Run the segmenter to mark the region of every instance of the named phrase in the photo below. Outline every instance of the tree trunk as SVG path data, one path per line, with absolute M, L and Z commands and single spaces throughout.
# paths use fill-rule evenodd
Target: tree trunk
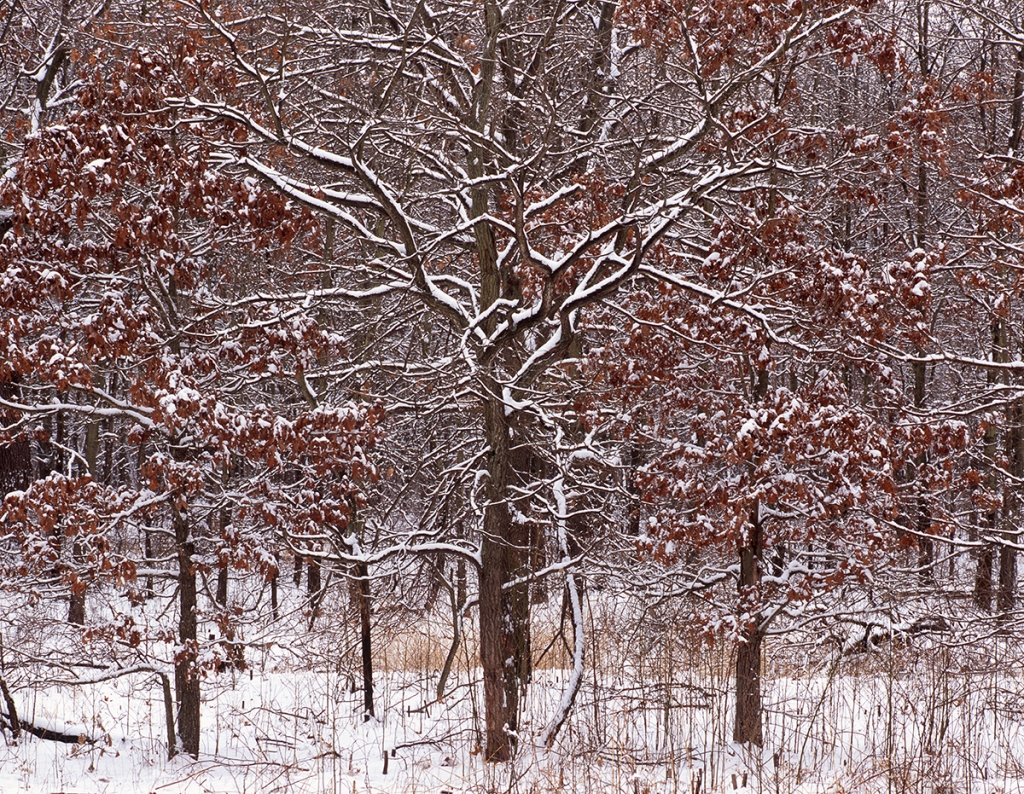
M 87 583 L 85 579 L 75 576 L 72 585 L 69 599 L 68 622 L 75 625 L 84 625 L 86 621 L 86 603 Z M 100 423 L 97 419 L 86 423 L 84 446 L 84 457 L 87 469 L 87 474 L 96 480 L 98 472 L 97 468 L 100 434 Z M 77 569 L 84 561 L 84 554 L 81 540 L 76 537 L 72 549 L 72 557 Z
M 994 590 L 992 578 L 995 558 L 995 550 L 992 541 L 983 539 L 977 554 L 973 598 L 975 604 L 981 609 L 991 612 Z M 990 423 L 986 429 L 983 441 L 983 458 L 988 468 L 986 483 L 988 489 L 994 491 L 998 485 L 995 474 L 998 433 L 996 426 Z M 994 363 L 999 363 L 1005 360 L 1006 347 L 1005 326 L 1000 317 L 994 317 L 990 325 L 991 339 L 991 358 Z M 990 510 L 986 517 L 986 525 L 992 538 L 997 535 L 998 521 L 998 511 Z M 994 370 L 989 370 L 986 377 L 989 388 L 993 388 L 1000 378 Z
M 485 759 L 492 762 L 509 760 L 515 748 L 520 695 L 529 667 L 528 611 L 529 588 L 528 583 L 505 589 L 506 584 L 526 569 L 529 559 L 529 537 L 524 525 L 512 523 L 507 497 L 510 462 L 510 430 L 503 403 L 499 399 L 490 398 L 484 404 L 485 427 L 490 449 L 489 474 L 482 540 L 479 598 L 480 643 L 481 665 L 483 670 L 486 738 Z
M 367 563 L 363 562 L 356 565 L 356 573 L 359 578 L 357 591 L 359 599 L 360 627 L 364 705 L 364 722 L 374 717 L 372 652 L 371 593 Z
M 275 553 L 276 566 L 270 580 L 271 600 L 272 620 L 277 621 L 279 618 L 279 568 L 280 563 L 279 555 Z
M 915 470 L 918 480 L 917 520 L 918 564 L 919 574 L 922 580 L 929 583 L 934 582 L 934 542 L 931 536 L 931 517 L 929 500 L 922 480 L 928 459 L 927 454 L 922 452 L 915 460 Z M 924 361 L 916 361 L 913 366 L 914 380 L 914 403 L 916 409 L 923 409 L 926 395 L 926 366 Z M 917 355 L 923 355 L 923 351 L 918 350 Z M 924 179 L 922 170 L 922 185 Z M 923 185 L 919 190 L 924 191 Z
M 1007 455 L 1011 474 L 1015 480 L 1007 484 L 1007 494 L 1005 499 L 1003 543 L 1000 549 L 999 560 L 999 583 L 997 601 L 997 608 L 1001 620 L 1005 620 L 1015 607 L 1016 599 L 1017 569 L 1017 551 L 1015 547 L 1019 540 L 1019 534 L 1016 527 L 1021 513 L 1021 501 L 1019 497 L 1017 484 L 1024 473 L 1024 404 L 1018 401 L 1011 404 L 1008 410 Z
M 197 600 L 196 570 L 194 565 L 195 545 L 185 513 L 173 507 L 173 523 L 178 561 L 179 617 L 178 633 L 180 646 L 175 657 L 175 688 L 178 711 L 177 720 L 178 735 L 182 751 L 198 758 L 200 741 L 200 685 L 196 661 L 198 649 Z
M 750 517 L 750 530 L 739 546 L 740 572 L 737 584 L 739 612 L 750 616 L 741 625 L 735 670 L 736 706 L 733 740 L 737 742 L 761 747 L 763 739 L 761 696 L 761 660 L 764 635 L 761 620 L 758 588 L 761 581 L 764 546 L 763 523 L 759 501 L 755 502 Z M 753 402 L 762 402 L 767 395 L 769 374 L 766 370 L 757 370 L 753 386 Z
M 308 626 L 311 631 L 314 627 L 316 618 L 320 615 L 320 606 L 323 594 L 322 573 L 322 569 L 318 561 L 311 558 L 307 564 L 307 593 L 309 600 L 309 621 Z
M 989 543 L 985 543 L 979 550 L 977 554 L 973 599 L 976 606 L 980 609 L 991 612 L 992 608 L 993 585 L 992 580 L 994 560 L 994 549 Z M 991 513 L 991 525 L 994 526 L 995 520 L 995 514 Z
M 216 603 L 220 606 L 226 606 L 228 599 L 228 586 L 229 582 L 228 569 L 226 565 L 218 568 L 217 588 L 215 596 Z
M 76 578 L 71 587 L 71 591 L 69 601 L 68 618 L 68 622 L 74 625 L 84 625 L 86 621 L 86 593 L 87 587 L 84 580 Z M 76 551 L 76 558 L 80 557 L 80 551 Z M 76 546 L 80 545 L 76 541 Z
M 229 572 L 229 560 L 221 557 L 218 561 L 218 569 L 217 588 L 215 598 L 216 603 L 223 608 L 228 602 Z M 219 529 L 221 537 L 221 542 L 227 542 L 231 514 L 227 506 L 222 506 L 219 512 Z M 225 472 L 224 479 L 226 484 L 227 476 Z
M 736 662 L 736 709 L 733 740 L 744 744 L 748 743 L 760 747 L 763 741 L 761 694 L 761 673 L 763 634 L 757 609 L 746 610 L 761 580 L 761 560 L 763 552 L 763 537 L 759 505 L 755 505 L 751 521 L 751 530 L 746 544 L 739 549 L 740 563 L 739 587 L 741 611 L 750 611 L 753 615 L 750 621 L 741 627 Z

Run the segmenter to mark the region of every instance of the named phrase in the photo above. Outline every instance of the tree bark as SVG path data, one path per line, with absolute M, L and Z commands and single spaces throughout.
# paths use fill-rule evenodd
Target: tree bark
M 279 618 L 279 570 L 280 562 L 279 555 L 275 553 L 275 559 L 277 564 L 270 580 L 272 620 L 277 621 Z
M 372 652 L 372 632 L 371 591 L 367 564 L 363 562 L 356 565 L 356 573 L 359 578 L 357 591 L 359 598 L 361 654 L 364 702 L 364 722 L 375 716 L 374 703 Z
M 934 581 L 934 542 L 931 536 L 931 515 L 928 495 L 925 491 L 925 484 L 921 482 L 928 459 L 927 454 L 923 452 L 915 459 L 915 470 L 918 480 L 917 518 L 918 564 L 919 575 L 924 582 L 930 583 Z M 926 395 L 926 366 L 924 361 L 916 361 L 913 366 L 914 380 L 914 403 L 916 409 L 923 409 Z M 917 350 L 918 355 L 923 355 L 923 351 Z
M 307 564 L 307 592 L 309 603 L 309 619 L 308 624 L 309 630 L 313 629 L 316 619 L 320 613 L 320 606 L 323 594 L 322 569 L 318 561 L 311 558 Z
M 763 741 L 761 690 L 761 674 L 763 631 L 760 625 L 758 611 L 752 609 L 753 617 L 741 627 L 736 662 L 736 709 L 733 740 L 739 743 L 748 743 L 760 747 Z M 761 578 L 761 560 L 763 553 L 763 536 L 759 505 L 755 505 L 751 521 L 751 531 L 746 543 L 739 549 L 740 563 L 740 575 L 738 584 L 741 605 L 753 597 Z
M 751 512 L 749 533 L 742 540 L 739 548 L 740 570 L 737 586 L 740 613 L 750 616 L 741 624 L 735 671 L 736 707 L 733 738 L 735 742 L 761 747 L 763 740 L 761 697 L 761 678 L 762 646 L 764 637 L 760 613 L 758 588 L 761 582 L 764 547 L 763 521 L 759 502 L 755 501 Z M 757 369 L 753 387 L 753 402 L 758 403 L 766 398 L 768 387 L 768 371 Z
M 177 727 L 182 751 L 198 758 L 200 742 L 200 685 L 196 662 L 198 649 L 197 594 L 196 570 L 194 565 L 195 545 L 185 513 L 176 506 L 173 510 L 173 519 L 178 565 L 179 615 L 178 633 L 180 646 L 175 657 L 175 691 L 178 710 Z
M 993 579 L 993 570 L 995 559 L 995 550 L 992 540 L 982 539 L 982 545 L 977 553 L 973 595 L 974 602 L 978 608 L 991 612 L 994 592 Z M 993 491 L 998 487 L 995 474 L 998 431 L 995 425 L 990 423 L 986 429 L 983 441 L 983 458 L 989 470 L 986 479 L 988 489 Z M 992 347 L 991 358 L 995 364 L 1005 361 L 1006 346 L 1005 325 L 1000 317 L 994 317 L 990 326 Z M 992 538 L 997 535 L 998 525 L 998 512 L 994 509 L 987 512 L 986 525 Z M 1000 378 L 994 370 L 988 370 L 986 377 L 988 386 L 991 390 Z
M 1021 502 L 1018 492 L 1019 487 L 1016 483 L 1024 474 L 1024 404 L 1015 400 L 1008 409 L 1007 456 L 1014 481 L 1007 484 L 1007 494 L 1004 500 L 1005 507 L 1003 541 L 999 555 L 999 582 L 997 600 L 997 608 L 1001 621 L 1006 620 L 1016 604 L 1017 564 L 1017 552 L 1016 545 L 1020 538 L 1016 527 L 1021 511 Z
M 510 470 L 510 429 L 502 401 L 493 396 L 484 403 L 485 430 L 490 449 L 489 474 L 482 541 L 479 598 L 480 650 L 484 681 L 486 760 L 496 762 L 508 760 L 515 749 L 521 688 L 528 674 L 529 661 L 528 620 L 529 584 L 505 587 L 519 572 L 526 569 L 529 559 L 529 543 L 528 530 L 512 521 L 507 498 L 507 489 Z

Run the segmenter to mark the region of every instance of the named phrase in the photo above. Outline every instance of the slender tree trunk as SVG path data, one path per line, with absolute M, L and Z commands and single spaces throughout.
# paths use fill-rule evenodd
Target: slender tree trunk
M 364 722 L 375 716 L 374 703 L 372 653 L 372 629 L 371 590 L 367 563 L 363 562 L 356 565 L 356 573 L 359 578 L 357 591 L 359 602 L 361 653 L 364 705 Z
M 1022 132 L 1022 120 L 1024 120 L 1024 85 L 1024 47 L 1015 47 L 1016 63 L 1014 78 L 1013 99 L 1011 105 L 1011 114 L 1009 146 L 1011 153 L 1015 153 L 1020 148 Z
M 200 734 L 200 684 L 196 661 L 198 649 L 197 597 L 196 569 L 194 564 L 195 546 L 186 515 L 177 508 L 173 508 L 173 519 L 178 565 L 179 617 L 178 633 L 180 646 L 175 657 L 175 688 L 178 711 L 177 726 L 182 751 L 195 757 L 199 756 Z
M 85 580 L 76 577 L 72 584 L 69 600 L 68 622 L 75 625 L 84 625 L 86 621 L 86 600 L 87 586 Z M 83 559 L 83 555 L 80 541 L 75 539 L 72 553 L 76 564 Z
M 980 609 L 991 612 L 995 590 L 993 583 L 993 571 L 996 554 L 993 540 L 983 540 L 983 544 L 977 555 L 973 596 L 974 602 Z M 987 486 L 990 491 L 995 491 L 998 486 L 995 470 L 997 465 L 996 456 L 998 441 L 998 430 L 994 424 L 989 424 L 984 435 L 983 446 L 983 457 L 989 470 L 986 479 Z M 995 363 L 1003 363 L 1006 359 L 1006 326 L 1002 319 L 997 316 L 992 319 L 990 327 L 991 337 L 991 360 Z M 998 534 L 999 511 L 992 509 L 986 515 L 986 525 L 990 537 L 995 538 Z M 990 369 L 986 378 L 989 388 L 993 388 L 1003 377 Z
M 309 601 L 309 629 L 312 630 L 315 624 L 315 620 L 319 615 L 323 589 L 322 580 L 322 569 L 318 561 L 311 558 L 307 564 L 307 593 Z
M 280 561 L 279 556 L 275 551 L 275 555 L 276 566 L 270 580 L 272 620 L 276 622 L 279 618 L 279 571 Z
M 322 569 L 317 560 L 309 559 L 307 563 L 307 594 L 311 600 L 316 600 L 322 589 Z
M 85 430 L 84 455 L 88 473 L 94 480 L 98 478 L 98 459 L 100 435 L 100 420 L 94 420 L 87 423 Z M 86 606 L 87 584 L 85 579 L 76 577 L 72 585 L 69 599 L 68 622 L 77 625 L 84 625 L 86 621 Z M 84 563 L 84 553 L 81 539 L 76 536 L 72 548 L 72 557 L 76 567 Z
M 992 608 L 993 584 L 992 580 L 994 560 L 994 549 L 989 543 L 985 543 L 977 554 L 973 595 L 974 604 L 980 609 L 991 612 Z M 990 513 L 990 525 L 994 530 L 995 518 L 995 513 Z
M 759 612 L 754 608 L 750 622 L 741 627 L 736 663 L 736 709 L 733 738 L 738 743 L 748 743 L 760 747 L 763 741 L 761 686 L 762 647 L 764 636 L 759 621 Z M 763 534 L 758 504 L 754 509 L 751 519 L 751 531 L 746 543 L 739 549 L 740 563 L 740 575 L 738 584 L 741 605 L 753 595 L 761 580 L 761 560 L 763 553 Z
M 1009 482 L 1007 486 L 1007 494 L 1004 500 L 1005 507 L 1003 541 L 999 555 L 999 583 L 997 601 L 997 608 L 1001 620 L 1005 620 L 1015 607 L 1016 601 L 1017 569 L 1017 553 L 1016 544 L 1020 541 L 1017 526 L 1021 512 L 1021 503 L 1016 482 Z M 1011 474 L 1017 482 L 1024 474 L 1024 404 L 1017 400 L 1008 408 L 1007 455 Z
M 926 453 L 922 453 L 915 459 L 915 470 L 918 480 L 917 519 L 918 545 L 918 567 L 921 579 L 929 583 L 934 581 L 934 541 L 931 536 L 931 516 L 929 500 L 923 480 L 925 469 L 928 459 Z M 916 409 L 923 409 L 926 395 L 926 366 L 924 361 L 918 361 L 913 364 L 914 380 L 914 403 Z M 917 350 L 918 355 L 922 355 L 923 351 Z

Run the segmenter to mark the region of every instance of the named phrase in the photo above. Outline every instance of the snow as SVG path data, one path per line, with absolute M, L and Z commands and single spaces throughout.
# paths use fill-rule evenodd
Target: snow
M 7 794 L 62 791 L 83 794 L 239 792 L 531 792 L 691 792 L 700 778 L 703 792 L 887 792 L 887 769 L 897 770 L 902 781 L 954 782 L 953 790 L 1020 791 L 1024 722 L 1013 706 L 1024 692 L 1016 661 L 996 642 L 975 672 L 951 672 L 950 651 L 928 644 L 855 656 L 815 652 L 810 648 L 770 654 L 765 672 L 766 738 L 762 751 L 728 742 L 731 688 L 728 648 L 709 649 L 685 640 L 683 615 L 661 612 L 662 630 L 652 634 L 615 631 L 628 606 L 590 594 L 580 607 L 588 661 L 581 675 L 566 654 L 542 664 L 526 694 L 518 757 L 512 764 L 484 765 L 479 750 L 480 671 L 464 653 L 443 702 L 434 702 L 435 661 L 445 645 L 439 641 L 451 625 L 445 615 L 425 617 L 418 631 L 391 635 L 375 683 L 378 719 L 362 721 L 361 693 L 352 691 L 356 673 L 338 643 L 340 623 L 303 635 L 296 623 L 246 652 L 250 668 L 204 679 L 202 752 L 198 761 L 182 756 L 167 760 L 160 688 L 151 676 L 128 676 L 84 686 L 26 685 L 13 690 L 22 715 L 37 725 L 99 738 L 96 744 L 64 745 L 24 736 L 18 744 L 0 740 L 0 790 Z M 576 681 L 581 695 L 552 749 L 544 748 L 544 731 Z M 557 627 L 560 607 L 556 599 L 536 608 L 538 632 Z M 897 673 L 889 668 L 897 653 Z

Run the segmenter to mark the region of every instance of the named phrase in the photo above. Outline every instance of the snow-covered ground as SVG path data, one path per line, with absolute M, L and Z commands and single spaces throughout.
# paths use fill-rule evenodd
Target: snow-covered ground
M 623 792 L 630 794 L 726 792 L 909 792 L 957 794 L 1024 791 L 1024 691 L 1017 645 L 991 638 L 983 650 L 940 647 L 926 639 L 860 656 L 831 655 L 818 648 L 772 652 L 765 668 L 765 744 L 758 752 L 732 745 L 728 647 L 699 647 L 670 625 L 650 625 L 644 637 L 615 631 L 615 605 L 592 604 L 588 612 L 586 676 L 573 712 L 552 751 L 537 744 L 570 676 L 567 650 L 541 653 L 553 636 L 558 607 L 539 609 L 535 646 L 540 663 L 526 697 L 518 757 L 511 764 L 484 765 L 480 748 L 482 702 L 479 670 L 473 666 L 471 629 L 443 702 L 432 702 L 447 638 L 443 615 L 394 625 L 376 648 L 376 719 L 363 721 L 357 669 L 353 667 L 354 628 L 329 610 L 318 629 L 304 635 L 299 613 L 290 625 L 286 615 L 269 640 L 247 650 L 248 669 L 212 675 L 203 682 L 202 751 L 199 761 L 180 755 L 168 761 L 162 694 L 157 677 L 141 672 L 96 684 L 73 686 L 48 684 L 39 664 L 5 671 L 20 713 L 33 724 L 91 736 L 96 742 L 72 746 L 25 736 L 14 744 L 8 732 L 0 742 L 0 792 L 63 792 L 67 794 L 213 792 Z

